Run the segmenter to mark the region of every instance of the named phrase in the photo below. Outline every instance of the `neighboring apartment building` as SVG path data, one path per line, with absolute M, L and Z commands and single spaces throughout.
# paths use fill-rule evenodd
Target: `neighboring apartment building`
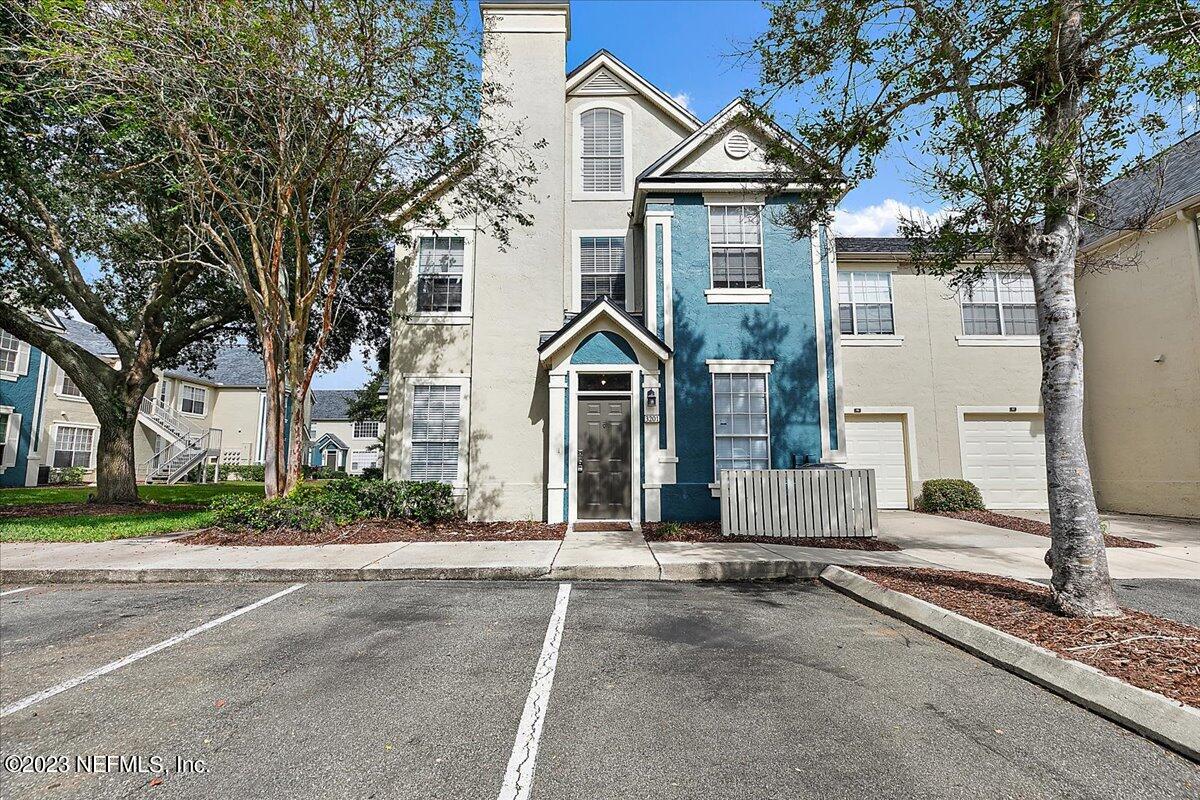
M 323 467 L 341 470 L 353 475 L 359 475 L 367 468 L 383 466 L 382 436 L 384 423 L 380 421 L 351 420 L 348 409 L 358 390 L 314 390 L 310 393 L 313 399 L 309 437 L 311 444 L 309 465 L 316 467 Z
M 411 230 L 413 248 L 397 252 L 390 374 L 386 472 L 390 476 L 452 483 L 472 518 L 627 519 L 633 522 L 717 517 L 719 469 L 785 467 L 818 461 L 877 468 L 884 506 L 907 507 L 921 478 L 967 475 L 979 481 L 992 506 L 1045 507 L 1045 473 L 1038 396 L 1038 349 L 1030 334 L 1030 288 L 1022 279 L 993 280 L 962 300 L 935 279 L 913 275 L 893 241 L 843 240 L 837 251 L 826 229 L 798 239 L 777 221 L 777 212 L 804 187 L 769 195 L 765 143 L 800 147 L 775 125 L 753 123 L 738 100 L 705 123 L 605 50 L 566 72 L 569 3 L 485 0 L 480 4 L 488 33 L 483 77 L 509 86 L 509 105 L 499 113 L 525 121 L 524 144 L 545 140 L 532 229 L 514 229 L 506 249 L 464 219 L 443 230 Z
M 147 391 L 134 440 L 138 480 L 175 483 L 197 464 L 221 462 L 224 467 L 263 462 L 265 450 L 265 413 L 264 368 L 261 358 L 246 347 L 226 347 L 217 352 L 213 368 L 201 374 L 185 370 L 169 370 Z M 94 482 L 99 423 L 91 408 L 71 379 L 39 350 L 0 331 L 0 422 L 4 422 L 5 436 L 0 477 L 0 486 L 29 486 L 46 482 L 53 468 L 82 467 L 85 482 Z M 93 325 L 80 321 L 47 314 L 44 321 L 98 357 L 116 360 L 115 348 Z
M 1090 464 L 1098 504 L 1104 510 L 1200 518 L 1200 222 L 1200 136 L 1199 132 L 1169 148 L 1142 167 L 1112 181 L 1105 186 L 1101 225 L 1087 229 L 1082 250 L 1093 264 L 1112 258 L 1124 267 L 1083 272 L 1078 279 L 1078 301 L 1085 348 L 1085 422 Z M 1124 229 L 1149 209 L 1156 209 L 1149 232 L 1135 235 Z

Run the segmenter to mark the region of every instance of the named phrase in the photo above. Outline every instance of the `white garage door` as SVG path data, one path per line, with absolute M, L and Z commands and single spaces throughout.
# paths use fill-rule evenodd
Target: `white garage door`
M 903 417 L 897 416 L 874 415 L 847 415 L 845 430 L 846 434 L 847 467 L 875 469 L 879 508 L 908 508 L 908 475 Z
M 1043 423 L 1040 415 L 1014 415 L 996 416 L 966 415 L 963 422 L 962 449 L 964 477 L 980 487 L 986 507 L 993 509 L 1016 508 L 1046 508 L 1048 504 Z

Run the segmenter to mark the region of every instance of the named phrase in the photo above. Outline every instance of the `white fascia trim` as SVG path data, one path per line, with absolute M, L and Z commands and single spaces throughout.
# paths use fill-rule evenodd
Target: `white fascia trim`
M 618 327 L 633 337 L 662 361 L 667 361 L 670 357 L 670 353 L 657 342 L 649 338 L 644 332 L 630 324 L 628 321 L 609 310 L 604 303 L 594 308 L 583 317 L 578 317 L 570 323 L 582 330 L 603 315 Z M 540 359 L 543 364 L 547 364 L 569 344 L 576 339 L 575 335 L 562 337 L 550 348 L 540 354 Z
M 585 69 L 581 69 L 566 82 L 565 88 L 568 95 L 598 71 L 603 68 L 628 85 L 690 132 L 694 132 L 702 126 L 698 119 L 663 92 L 622 63 L 607 54 L 600 54 Z
M 737 303 L 754 304 L 760 304 L 769 303 L 772 295 L 772 290 L 764 288 L 760 289 L 756 288 L 745 289 L 737 288 L 711 288 L 704 291 L 706 301 L 710 304 L 733 304 Z
M 707 191 L 702 193 L 703 202 L 706 206 L 719 205 L 748 205 L 765 206 L 766 198 L 765 194 L 760 192 L 749 192 L 735 191 L 717 192 Z
M 638 181 L 639 193 L 648 194 L 652 192 L 667 191 L 678 193 L 735 192 L 743 193 L 764 190 L 768 188 L 786 193 L 802 192 L 822 187 L 807 183 L 789 183 L 781 187 L 777 187 L 769 181 L 746 176 L 728 179 L 722 182 L 714 181 L 698 182 L 665 178 L 645 178 Z M 740 185 L 741 189 L 731 189 L 731 185 Z M 647 202 L 662 202 L 656 199 Z
M 881 263 L 877 262 L 867 263 L 854 262 L 844 264 L 838 263 L 837 267 L 839 272 L 885 272 L 892 273 L 898 271 L 900 265 L 896 263 Z M 855 256 L 858 254 L 847 254 L 851 256 Z M 836 259 L 836 253 L 834 255 Z
M 1036 336 L 975 335 L 956 335 L 956 341 L 959 346 L 1013 347 L 1040 347 L 1040 338 Z
M 418 228 L 410 229 L 411 246 L 406 253 L 397 245 L 396 256 L 399 261 L 407 256 L 409 263 L 407 290 L 409 300 L 408 311 L 402 319 L 410 324 L 455 325 L 470 324 L 472 317 L 473 281 L 475 261 L 475 228 L 463 226 L 450 226 L 444 229 Z M 457 312 L 416 312 L 420 241 L 421 237 L 455 237 L 464 239 L 464 254 L 462 300 L 462 309 Z
M 572 201 L 632 200 L 634 176 L 632 165 L 632 118 L 634 110 L 631 103 L 623 97 L 609 96 L 580 104 L 572 113 L 572 158 L 571 162 L 572 178 Z M 596 109 L 606 109 L 616 111 L 621 114 L 623 126 L 623 190 L 616 192 L 587 192 L 582 189 L 582 173 L 583 142 L 582 133 L 582 115 L 588 111 Z
M 771 359 L 738 360 L 734 359 L 707 359 L 705 363 L 708 367 L 710 374 L 725 373 L 752 373 L 769 374 L 775 362 Z
M 901 346 L 904 341 L 904 336 L 898 335 L 882 335 L 861 334 L 857 335 L 839 335 L 839 346 L 870 347 L 894 347 Z
M 909 475 L 909 494 L 910 508 L 915 492 L 913 486 L 921 481 L 918 465 L 917 439 L 915 429 L 915 407 L 909 406 L 852 406 L 845 411 L 852 418 L 859 415 L 872 415 L 901 416 L 904 428 L 907 453 L 907 460 Z
M 630 265 L 632 254 L 629 247 L 630 239 L 628 229 L 611 229 L 572 229 L 572 293 L 570 310 L 577 313 L 582 309 L 581 298 L 581 255 L 582 239 L 592 237 L 619 237 L 625 240 L 625 271 L 626 287 L 625 310 L 634 312 L 634 294 L 631 290 L 631 274 Z

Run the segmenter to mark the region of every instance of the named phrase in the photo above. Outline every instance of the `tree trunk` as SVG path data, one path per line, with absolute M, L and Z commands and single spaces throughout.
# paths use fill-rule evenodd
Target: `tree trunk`
M 121 413 L 97 413 L 101 425 L 98 439 L 96 469 L 97 484 L 96 501 L 106 503 L 139 503 L 134 452 L 134 434 L 137 423 L 136 413 L 132 415 Z
M 286 476 L 286 485 L 289 492 L 302 482 L 302 470 L 305 435 L 304 415 L 305 405 L 302 395 L 297 392 L 293 394 L 289 424 L 290 428 L 290 433 L 288 441 L 288 456 Z
M 1036 294 L 1043 368 L 1041 390 L 1044 410 L 1051 544 L 1045 560 L 1052 569 L 1051 584 L 1055 602 L 1061 613 L 1076 617 L 1105 617 L 1121 615 L 1111 583 L 1099 517 L 1092 486 L 1083 433 L 1083 346 L 1077 312 L 1074 278 L 1076 227 L 1064 219 L 1055 232 L 1044 237 L 1052 243 L 1030 263 Z
M 265 430 L 266 442 L 264 462 L 264 495 L 269 498 L 283 495 L 288 491 L 284 441 L 287 386 L 282 377 L 283 371 L 274 342 L 274 334 L 270 331 L 264 331 L 261 324 L 259 330 L 264 345 L 263 349 L 266 387 L 266 411 Z

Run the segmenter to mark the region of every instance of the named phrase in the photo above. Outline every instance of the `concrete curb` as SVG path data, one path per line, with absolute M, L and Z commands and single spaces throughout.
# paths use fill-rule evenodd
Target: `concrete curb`
M 775 580 L 787 578 L 817 578 L 825 567 L 824 563 L 783 559 L 767 560 L 722 560 L 678 562 L 666 561 L 661 564 L 661 579 L 666 581 L 685 582 L 728 582 L 750 580 Z
M 881 586 L 862 576 L 836 566 L 830 566 L 821 573 L 820 580 L 831 587 L 875 609 L 899 619 L 1054 692 L 1194 760 L 1200 761 L 1200 710 L 1153 692 L 1133 686 L 1082 663 L 1061 657 L 1053 652 L 930 603 Z

